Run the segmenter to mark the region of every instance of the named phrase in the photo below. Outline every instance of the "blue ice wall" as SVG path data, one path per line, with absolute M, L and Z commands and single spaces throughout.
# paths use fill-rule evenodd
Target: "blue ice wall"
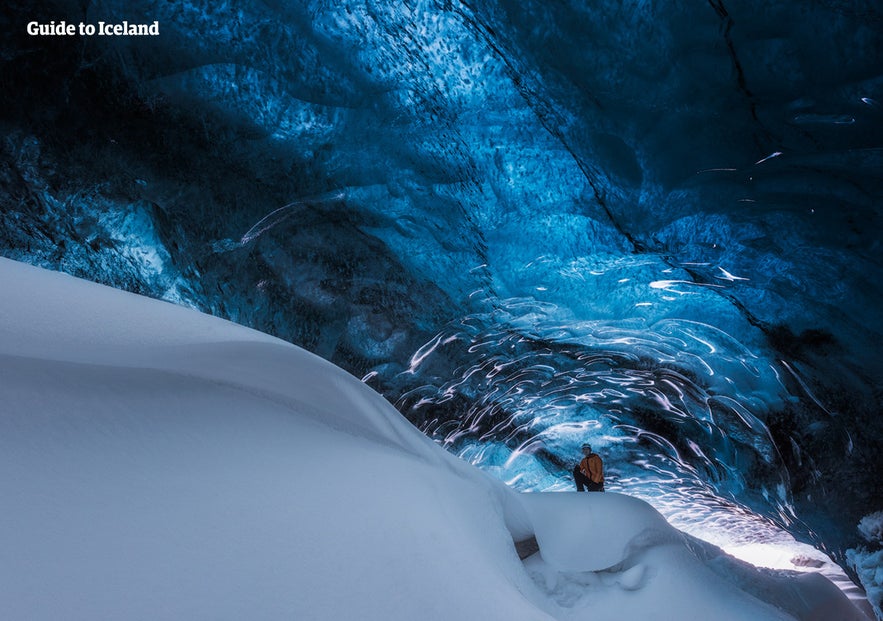
M 524 489 L 565 489 L 576 446 L 589 439 L 607 455 L 612 487 L 683 502 L 737 503 L 842 556 L 862 515 L 883 508 L 876 462 L 883 430 L 878 415 L 881 398 L 881 199 L 883 191 L 883 15 L 878 5 L 837 2 L 486 2 L 439 1 L 244 2 L 50 2 L 39 8 L 13 1 L 3 17 L 2 126 L 0 249 L 9 256 L 199 308 L 290 339 L 366 378 L 419 427 L 455 451 Z M 23 25 L 32 20 L 161 22 L 157 38 L 30 39 Z

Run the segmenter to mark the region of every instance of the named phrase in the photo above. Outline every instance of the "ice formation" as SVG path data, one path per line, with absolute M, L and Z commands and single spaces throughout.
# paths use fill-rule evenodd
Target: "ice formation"
M 866 546 L 855 525 L 883 507 L 878 464 L 881 429 L 881 221 L 883 122 L 883 15 L 875 4 L 736 1 L 685 3 L 420 0 L 107 2 L 11 2 L 3 14 L 0 174 L 0 254 L 209 312 L 296 343 L 365 380 L 433 440 L 521 490 L 566 490 L 571 453 L 587 437 L 606 452 L 612 488 L 644 497 L 683 528 L 730 533 L 739 546 L 753 546 L 752 532 L 785 532 L 829 554 L 858 580 L 875 572 L 869 555 L 858 573 L 845 552 Z M 159 23 L 158 37 L 37 37 L 27 34 L 27 22 Z

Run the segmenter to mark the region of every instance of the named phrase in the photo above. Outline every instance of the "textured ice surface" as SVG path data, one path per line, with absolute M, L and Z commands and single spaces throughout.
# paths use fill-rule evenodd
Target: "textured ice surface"
M 880 247 L 883 146 L 883 19 L 878 7 L 835 2 L 723 2 L 693 3 L 465 2 L 106 2 L 90 5 L 58 0 L 39 6 L 13 1 L 3 16 L 2 163 L 0 167 L 0 250 L 8 256 L 201 309 L 291 340 L 365 378 L 417 425 L 453 450 L 524 489 L 566 488 L 573 451 L 586 437 L 605 450 L 612 484 L 636 491 L 689 522 L 691 506 L 759 514 L 844 561 L 844 550 L 858 542 L 854 524 L 882 507 L 877 457 L 880 436 Z M 22 24 L 41 19 L 161 21 L 159 38 L 27 38 Z

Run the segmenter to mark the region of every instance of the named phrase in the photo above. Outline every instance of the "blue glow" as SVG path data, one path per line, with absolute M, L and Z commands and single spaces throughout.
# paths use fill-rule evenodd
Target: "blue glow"
M 605 452 L 613 488 L 641 495 L 683 522 L 745 511 L 827 551 L 843 564 L 861 518 L 883 507 L 878 474 L 881 387 L 881 205 L 883 201 L 883 81 L 879 10 L 840 3 L 638 3 L 398 1 L 129 3 L 112 0 L 90 8 L 90 20 L 161 22 L 162 37 L 91 42 L 83 49 L 53 40 L 50 64 L 23 40 L 5 42 L 4 128 L 0 251 L 9 256 L 202 309 L 291 340 L 363 377 L 432 438 L 522 490 L 567 490 L 576 447 L 588 438 Z M 79 3 L 60 1 L 53 19 L 79 20 Z

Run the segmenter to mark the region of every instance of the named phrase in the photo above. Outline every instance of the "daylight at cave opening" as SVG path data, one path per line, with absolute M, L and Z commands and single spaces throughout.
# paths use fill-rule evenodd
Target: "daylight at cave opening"
M 365 396 L 345 405 L 365 409 L 365 423 L 318 419 L 296 432 L 275 427 L 297 452 L 319 423 L 347 436 L 315 434 L 315 442 L 375 442 L 374 426 L 391 425 L 365 460 L 384 471 L 403 456 L 384 453 L 388 444 L 431 464 L 443 459 L 401 429 L 416 429 L 471 481 L 495 480 L 496 509 L 465 503 L 453 512 L 500 512 L 513 539 L 535 535 L 540 552 L 483 581 L 516 585 L 536 618 L 584 618 L 591 596 L 607 597 L 609 587 L 650 596 L 654 573 L 634 559 L 660 553 L 621 533 L 629 553 L 605 565 L 569 565 L 546 532 L 552 505 L 569 511 L 580 448 L 586 442 L 603 458 L 606 493 L 645 501 L 689 542 L 684 549 L 741 589 L 762 583 L 710 553 L 711 546 L 770 575 L 830 579 L 851 602 L 859 618 L 883 618 L 883 486 L 880 482 L 883 314 L 883 7 L 871 3 L 728 0 L 639 2 L 417 0 L 29 1 L 12 0 L 2 14 L 0 193 L 0 338 L 3 486 L 19 511 L 0 524 L 1 569 L 20 576 L 0 596 L 20 618 L 48 618 L 69 607 L 71 618 L 94 618 L 95 611 L 150 618 L 200 617 L 199 598 L 169 593 L 161 611 L 144 602 L 103 609 L 57 585 L 66 574 L 22 542 L 37 541 L 40 510 L 78 515 L 55 552 L 86 532 L 86 506 L 48 505 L 25 485 L 64 489 L 66 460 L 89 467 L 71 478 L 84 503 L 106 501 L 127 471 L 83 454 L 102 450 L 101 432 L 141 449 L 182 432 L 188 439 L 213 418 L 155 418 L 143 392 L 159 388 L 215 406 L 234 462 L 205 461 L 238 473 L 270 414 L 239 395 L 229 403 L 261 412 L 240 446 L 233 436 L 235 414 L 199 382 L 265 394 L 258 370 L 234 379 L 208 358 L 202 372 L 150 349 L 224 341 L 287 342 L 318 356 L 285 363 L 311 377 L 321 358 L 346 372 L 360 388 L 383 397 L 389 412 Z M 268 336 L 197 320 L 12 265 L 6 258 L 234 322 Z M 317 485 L 355 487 L 372 474 L 357 463 L 335 483 L 320 463 L 301 492 L 319 507 L 337 506 Z M 269 398 L 319 412 L 323 387 L 291 378 L 301 396 L 275 385 Z M 58 403 L 90 405 L 103 393 L 128 413 L 115 424 L 100 413 L 55 414 Z M 396 529 L 377 510 L 376 527 L 397 551 L 402 573 L 430 549 L 396 544 Z M 818 619 L 830 598 L 802 608 L 749 591 L 788 618 Z M 134 313 L 118 337 L 87 321 L 115 309 Z M 303 590 L 304 618 L 333 618 L 349 609 L 325 607 Z M 234 561 L 177 535 L 168 540 L 221 566 Z M 60 310 L 87 294 L 107 298 L 76 320 Z M 30 607 L 37 583 L 64 594 L 55 608 Z M 161 442 L 152 453 L 160 470 L 190 467 Z M 413 480 L 392 478 L 398 504 L 420 503 Z M 243 588 L 231 618 L 244 618 L 259 592 Z M 101 556 L 71 547 L 66 563 L 101 564 Z M 610 618 L 645 618 L 610 595 Z M 261 607 L 259 618 L 286 618 L 294 603 Z M 181 320 L 205 335 L 191 341 L 168 322 Z M 138 533 L 136 513 L 121 512 L 121 532 Z M 426 618 L 447 618 L 452 608 L 426 603 Z M 171 379 L 128 377 L 139 364 Z M 55 314 L 34 299 L 67 299 Z M 269 369 L 274 359 L 256 355 L 252 369 Z M 163 497 L 131 494 L 132 507 Z M 584 503 L 620 503 L 588 493 Z M 107 603 L 129 591 L 107 587 Z M 149 485 L 183 484 L 170 475 Z M 182 578 L 181 593 L 201 592 Z M 90 338 L 58 332 L 61 324 Z

